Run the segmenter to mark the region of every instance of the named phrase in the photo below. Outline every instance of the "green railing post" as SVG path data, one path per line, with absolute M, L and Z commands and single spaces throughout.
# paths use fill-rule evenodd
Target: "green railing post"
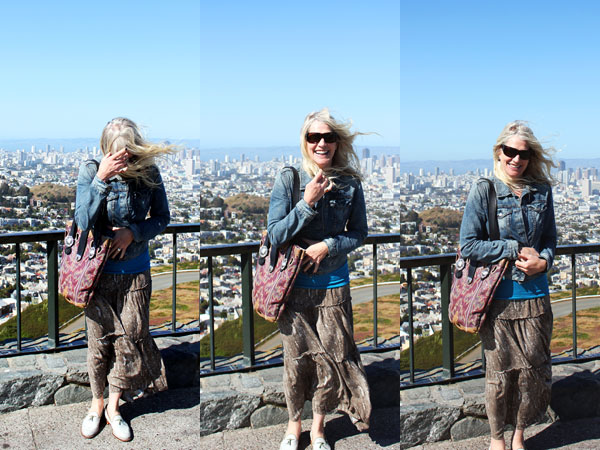
M 374 347 L 377 348 L 378 344 L 378 335 L 377 331 L 378 327 L 377 302 L 378 302 L 377 285 L 378 285 L 377 280 L 377 245 L 375 242 L 373 245 L 373 333 Z
M 576 310 L 577 312 L 576 303 L 576 254 L 571 254 L 571 266 L 572 288 L 571 292 L 572 296 L 572 332 L 573 346 L 572 353 L 575 360 L 578 356 L 577 347 L 577 333 Z
M 20 353 L 22 344 L 21 337 L 21 276 L 20 267 L 21 265 L 20 244 L 16 242 L 15 246 L 16 266 L 16 290 L 17 296 L 16 301 L 17 323 L 17 349 Z
M 254 320 L 252 302 L 252 253 L 241 253 L 241 260 L 242 284 L 242 311 L 243 353 L 244 365 L 251 366 L 255 364 L 254 333 Z
M 173 233 L 173 261 L 172 284 L 172 326 L 171 328 L 174 333 L 176 330 L 176 313 L 177 299 L 176 295 L 177 277 L 177 234 Z
M 58 241 L 47 241 L 48 283 L 48 347 L 52 348 L 56 348 L 59 346 L 58 313 Z
M 209 308 L 209 313 L 210 317 L 209 321 L 210 333 L 210 358 L 211 370 L 213 371 L 216 369 L 215 358 L 214 319 L 214 305 L 213 298 L 214 294 L 213 287 L 213 261 L 212 256 L 208 256 L 208 286 Z
M 412 276 L 412 272 L 411 268 L 407 268 L 407 284 L 408 306 L 409 337 L 409 364 L 410 382 L 414 384 L 414 373 L 415 369 L 414 364 L 414 337 L 413 314 L 413 291 Z
M 441 284 L 441 299 L 442 321 L 442 337 L 443 343 L 442 347 L 443 373 L 446 378 L 453 378 L 455 373 L 454 362 L 453 328 L 449 320 L 448 310 L 449 304 L 451 284 L 451 264 L 440 264 Z

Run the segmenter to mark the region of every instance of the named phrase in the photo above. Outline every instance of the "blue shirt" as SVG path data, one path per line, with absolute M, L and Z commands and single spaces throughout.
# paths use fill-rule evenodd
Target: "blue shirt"
M 538 277 L 525 282 L 521 283 L 508 279 L 503 279 L 498 286 L 494 294 L 494 300 L 520 300 L 543 297 L 549 294 L 549 289 L 546 275 L 542 273 Z
M 314 289 L 328 289 L 340 287 L 349 284 L 349 271 L 347 262 L 334 271 L 321 275 L 316 274 L 314 275 L 304 272 L 300 272 L 295 280 L 294 287 Z
M 147 250 L 131 260 L 122 260 L 108 259 L 103 269 L 103 273 L 114 274 L 135 274 L 143 272 L 150 268 L 150 258 L 149 253 Z

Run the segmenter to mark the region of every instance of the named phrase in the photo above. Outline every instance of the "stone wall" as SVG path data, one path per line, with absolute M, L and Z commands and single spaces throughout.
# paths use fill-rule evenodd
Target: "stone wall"
M 251 372 L 216 375 L 202 377 L 200 383 L 200 432 L 202 436 L 221 431 L 245 427 L 257 428 L 287 422 L 288 418 L 283 389 L 283 370 L 281 366 Z M 398 406 L 400 401 L 399 386 L 400 379 L 399 360 L 399 351 L 389 351 L 391 352 L 363 354 L 361 356 L 367 374 L 373 408 L 380 408 Z M 312 418 L 311 403 L 307 402 L 304 408 L 303 418 Z
M 448 440 L 456 441 L 489 434 L 490 430 L 485 410 L 484 387 L 484 378 L 479 378 L 446 385 L 440 385 L 405 389 L 401 391 L 400 420 L 401 448 L 406 448 L 429 442 Z M 584 363 L 557 365 L 553 366 L 552 399 L 547 411 L 539 420 L 539 423 L 570 420 L 600 416 L 600 360 Z
M 51 353 L 8 357 L 0 359 L 0 412 L 8 412 L 23 408 L 52 404 L 60 405 L 88 401 L 92 398 L 86 364 L 87 348 L 82 348 Z M 174 389 L 199 385 L 199 339 L 197 334 L 183 337 L 171 337 L 155 338 L 164 360 L 169 388 Z

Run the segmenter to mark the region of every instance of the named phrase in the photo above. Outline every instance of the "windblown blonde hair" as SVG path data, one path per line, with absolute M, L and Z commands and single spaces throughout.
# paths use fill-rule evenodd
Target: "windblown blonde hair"
M 316 121 L 326 124 L 334 132 L 338 135 L 337 147 L 333 157 L 332 166 L 322 171 L 328 178 L 333 179 L 343 175 L 348 175 L 362 181 L 362 176 L 360 170 L 360 163 L 357 155 L 353 147 L 353 142 L 356 136 L 365 134 L 367 133 L 351 132 L 350 129 L 352 125 L 351 121 L 345 123 L 336 121 L 330 113 L 328 108 L 324 108 L 319 111 L 313 112 L 307 115 L 301 130 L 300 137 L 301 150 L 303 158 L 302 163 L 302 168 L 313 178 L 320 170 L 317 164 L 313 161 L 308 151 L 307 146 L 306 136 L 312 124 Z
M 173 154 L 177 151 L 176 147 L 172 145 L 154 144 L 144 139 L 137 125 L 128 118 L 118 117 L 108 122 L 102 133 L 100 141 L 100 147 L 103 154 L 116 153 L 125 148 L 131 155 L 127 164 L 127 170 L 119 175 L 125 179 L 131 179 L 139 181 L 150 187 L 155 187 L 156 183 L 151 176 L 151 169 L 155 164 L 155 158 L 169 154 Z
M 500 134 L 493 148 L 494 171 L 494 175 L 506 184 L 512 189 L 520 189 L 524 186 L 536 183 L 552 185 L 557 183 L 551 173 L 551 167 L 557 167 L 552 159 L 551 154 L 555 151 L 553 147 L 544 148 L 535 136 L 530 128 L 525 121 L 517 120 L 506 125 Z M 501 146 L 507 142 L 513 135 L 527 143 L 527 147 L 531 152 L 530 158 L 527 166 L 521 178 L 516 180 L 508 176 L 505 172 L 500 162 L 500 152 L 502 152 Z

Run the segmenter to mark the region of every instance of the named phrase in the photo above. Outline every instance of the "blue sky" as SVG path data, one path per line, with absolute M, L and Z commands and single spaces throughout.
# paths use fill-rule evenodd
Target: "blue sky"
M 200 106 L 200 2 L 180 0 L 170 2 L 150 0 L 140 1 L 42 1 L 24 0 L 17 2 L 0 2 L 0 139 L 98 137 L 107 121 L 116 116 L 126 116 L 145 126 L 148 137 L 199 138 Z
M 590 0 L 572 2 L 556 1 L 512 1 L 492 2 L 470 1 L 429 1 L 401 0 L 400 88 L 401 92 L 401 155 L 404 161 L 429 159 L 454 160 L 491 157 L 491 149 L 504 125 L 514 119 L 528 120 L 534 132 L 541 141 L 558 149 L 556 159 L 599 157 L 598 131 L 600 124 L 600 3 Z
M 327 106 L 341 119 L 352 119 L 357 130 L 379 133 L 360 139 L 359 145 L 398 146 L 400 142 L 400 3 L 396 0 L 371 2 L 349 1 L 259 2 L 202 0 L 152 1 L 104 1 L 100 2 L 26 0 L 0 3 L 0 83 L 2 92 L 0 108 L 0 139 L 96 137 L 109 119 L 122 114 L 145 126 L 149 137 L 200 140 L 202 147 L 248 147 L 297 145 L 300 128 L 306 113 Z
M 249 2 L 228 2 L 202 1 L 200 29 L 201 39 L 201 77 L 200 130 L 204 147 L 298 145 L 300 128 L 307 113 L 327 106 L 340 119 L 352 119 L 357 130 L 380 133 L 360 139 L 360 143 L 384 146 L 397 146 L 400 142 L 399 124 L 400 108 L 400 4 L 397 0 L 359 1 L 308 1 L 298 2 L 267 1 Z

